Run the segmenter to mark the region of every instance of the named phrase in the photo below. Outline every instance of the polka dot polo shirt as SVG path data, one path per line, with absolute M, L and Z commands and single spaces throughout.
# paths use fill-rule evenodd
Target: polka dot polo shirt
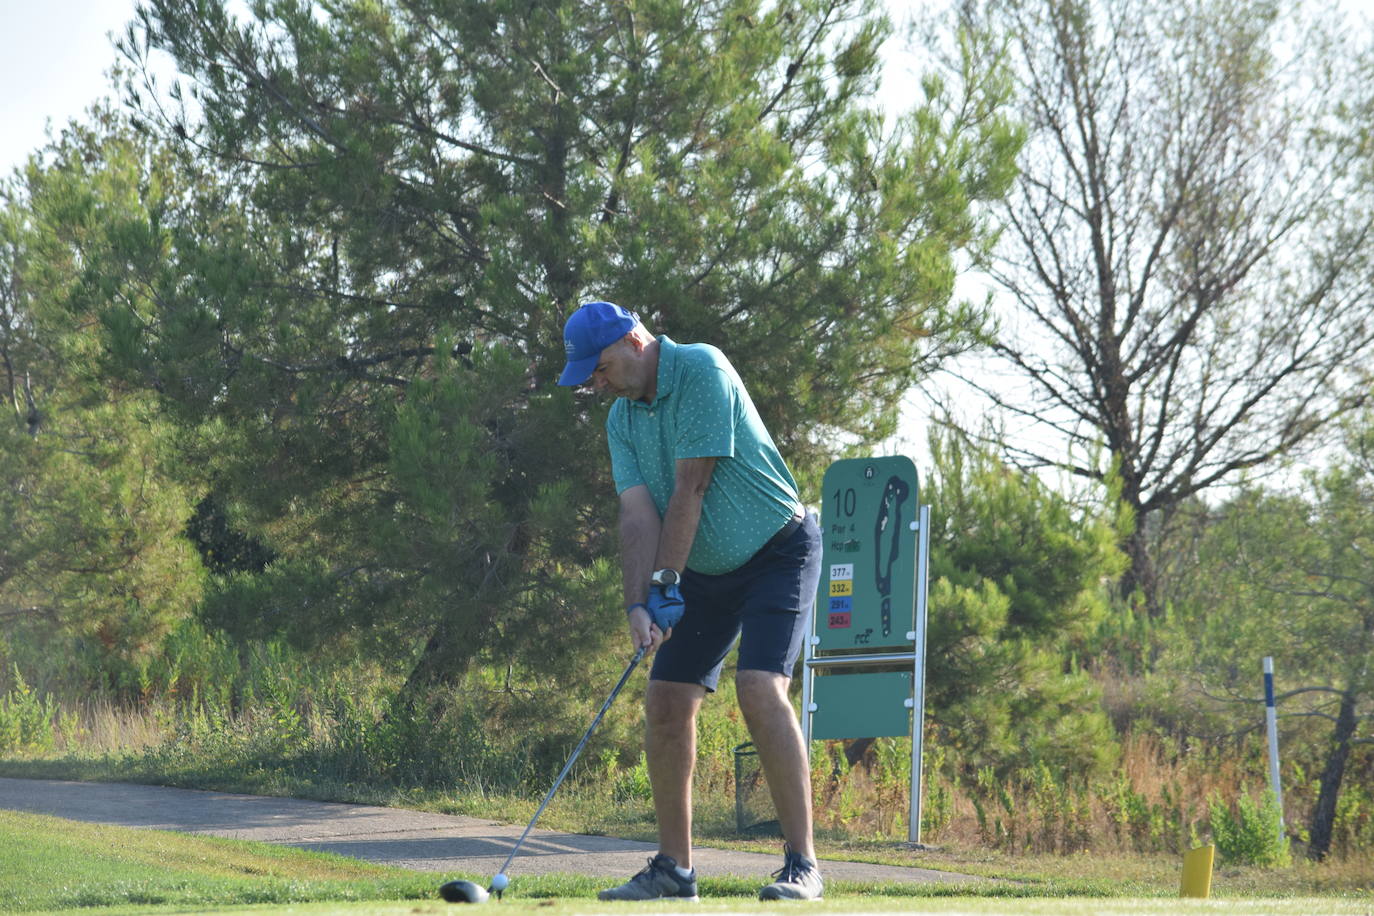
M 672 494 L 677 459 L 711 457 L 719 459 L 704 498 L 701 519 L 688 562 L 689 568 L 712 576 L 735 570 L 755 554 L 800 507 L 797 484 L 783 461 L 734 368 L 717 348 L 703 344 L 680 345 L 661 335 L 656 396 L 652 405 L 619 397 L 612 406 L 606 425 L 617 494 L 638 485 L 646 485 L 662 517 Z

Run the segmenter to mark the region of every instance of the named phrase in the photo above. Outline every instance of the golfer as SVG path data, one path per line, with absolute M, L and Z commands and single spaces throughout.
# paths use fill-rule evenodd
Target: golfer
M 587 384 L 616 397 L 606 424 L 613 476 L 619 498 L 624 596 L 632 644 L 655 653 L 646 694 L 646 756 L 658 825 L 659 851 L 629 882 L 598 895 L 604 900 L 697 899 L 697 883 L 692 861 L 692 783 L 696 752 L 696 716 L 706 694 L 715 690 L 726 655 L 739 637 L 736 683 L 739 704 L 765 773 L 786 842 L 783 866 L 760 892 L 761 899 L 818 899 L 823 891 L 814 851 L 808 762 L 799 723 L 788 698 L 788 684 L 808 627 L 820 574 L 821 540 L 816 521 L 804 512 L 797 487 L 734 368 L 719 350 L 706 344 L 681 344 L 649 333 L 633 314 L 609 302 L 590 302 L 576 310 L 565 324 L 566 365 L 558 384 L 571 386 Z

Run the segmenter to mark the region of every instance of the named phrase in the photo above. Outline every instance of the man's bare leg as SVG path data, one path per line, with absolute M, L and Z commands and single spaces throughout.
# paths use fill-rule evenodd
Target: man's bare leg
M 706 690 L 697 684 L 650 680 L 646 692 L 646 760 L 659 830 L 659 851 L 675 860 L 680 868 L 690 870 L 692 851 L 692 783 L 696 753 L 696 717 Z
M 761 763 L 785 838 L 792 851 L 816 861 L 813 838 L 812 801 L 809 767 L 799 720 L 787 696 L 789 677 L 771 672 L 752 670 L 739 670 L 736 677 L 738 699 Z

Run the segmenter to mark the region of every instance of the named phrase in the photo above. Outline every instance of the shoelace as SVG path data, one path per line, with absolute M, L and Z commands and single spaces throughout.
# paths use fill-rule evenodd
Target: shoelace
M 773 877 L 781 882 L 788 883 L 797 883 L 797 879 L 807 870 L 806 866 L 800 861 L 789 856 L 782 867 L 773 873 Z
M 642 878 L 650 880 L 655 872 L 660 871 L 666 874 L 670 874 L 680 882 L 684 880 L 675 874 L 672 866 L 659 866 L 655 864 L 657 856 L 652 856 L 647 859 L 647 866 L 634 876 L 633 881 L 637 881 Z
M 646 867 L 636 874 L 635 878 L 651 876 L 656 869 L 655 862 L 655 857 L 652 856 L 647 859 L 647 863 Z

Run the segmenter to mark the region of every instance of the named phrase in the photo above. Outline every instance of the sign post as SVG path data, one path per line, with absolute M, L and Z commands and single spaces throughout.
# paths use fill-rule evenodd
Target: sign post
M 1273 657 L 1267 656 L 1262 659 L 1265 701 L 1265 713 L 1269 766 L 1271 786 L 1279 814 L 1279 838 L 1281 842 L 1284 835 L 1283 810 L 1279 760 Z
M 926 595 L 929 534 L 929 507 L 920 505 L 916 468 L 909 458 L 897 456 L 840 460 L 832 464 L 824 475 L 821 523 L 823 539 L 822 574 L 811 636 L 806 647 L 802 723 L 808 749 L 812 740 L 912 735 L 910 842 L 920 843 L 924 699 Z

